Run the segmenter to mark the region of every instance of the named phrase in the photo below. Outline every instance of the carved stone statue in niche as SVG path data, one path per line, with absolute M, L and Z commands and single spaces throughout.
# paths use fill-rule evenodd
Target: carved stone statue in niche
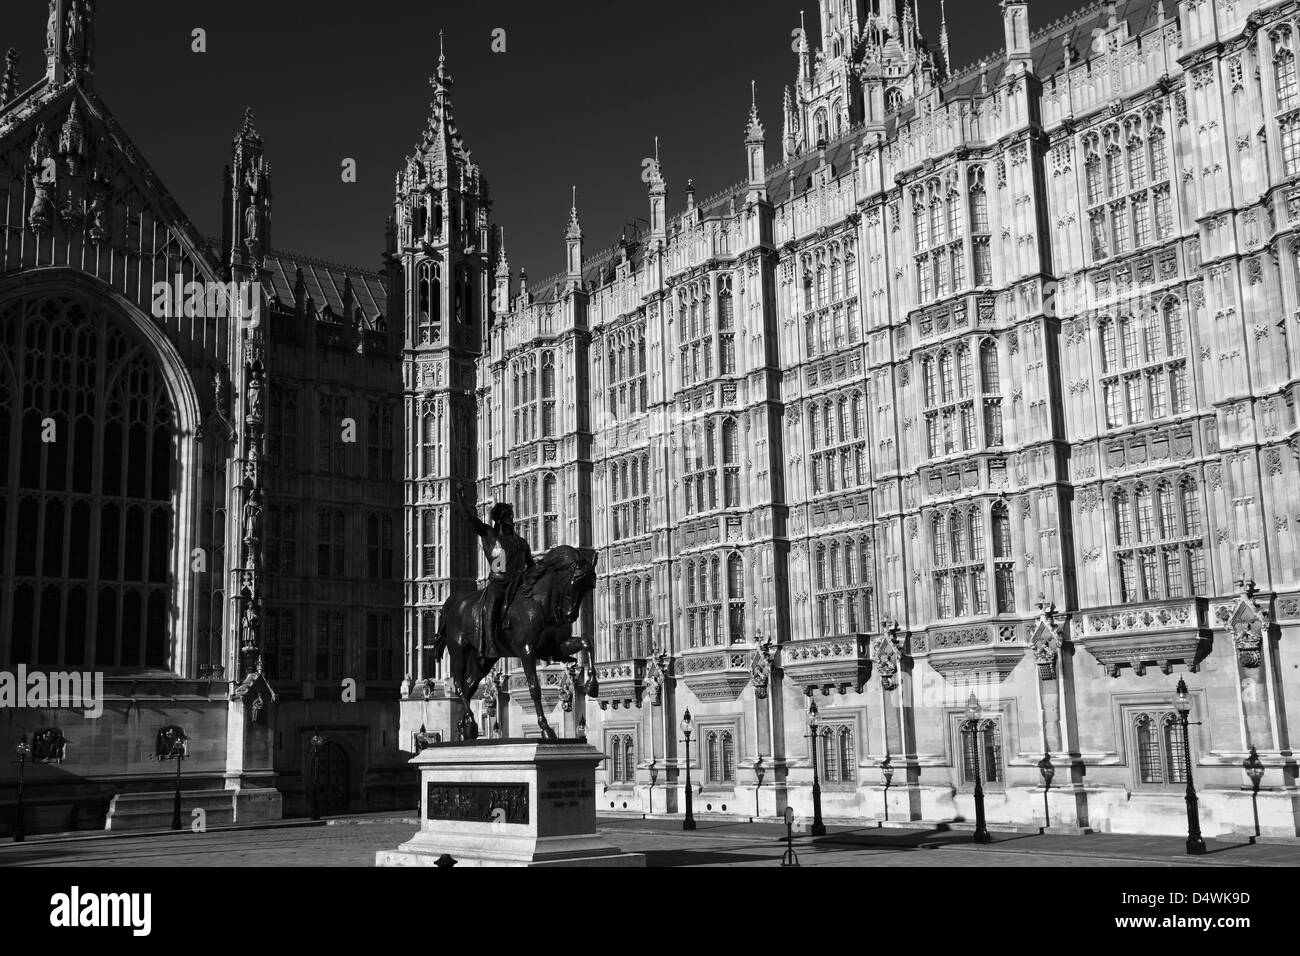
M 763 641 L 760 636 L 760 641 L 750 658 L 749 667 L 751 678 L 751 683 L 755 689 L 755 694 L 758 699 L 766 699 L 768 695 L 772 657 L 772 645 L 770 639 Z
M 260 624 L 260 614 L 255 601 L 248 600 L 245 605 L 241 625 L 241 639 L 244 648 L 257 647 Z
M 260 217 L 255 194 L 250 196 L 250 202 L 245 211 L 246 239 L 250 242 L 256 242 L 259 237 L 259 221 Z
M 262 422 L 262 407 L 263 391 L 262 372 L 256 368 L 252 368 L 249 373 L 248 396 L 248 406 L 245 420 L 250 424 L 256 424 Z
M 69 57 L 74 63 L 78 63 L 85 48 L 85 23 L 79 0 L 70 0 L 66 21 L 67 35 L 66 39 L 65 50 Z
M 260 492 L 255 489 L 244 506 L 244 530 L 243 539 L 246 545 L 255 545 L 260 539 L 262 508 L 260 500 Z
M 57 51 L 58 45 L 59 19 L 57 5 L 57 0 L 49 0 L 49 15 L 47 25 L 47 52 Z
M 98 244 L 104 242 L 109 236 L 109 188 L 106 174 L 101 170 L 96 170 L 92 179 L 90 209 L 91 223 L 89 233 L 92 242 Z
M 226 366 L 222 365 L 215 370 L 213 377 L 213 395 L 216 411 L 223 418 L 229 418 L 229 412 L 228 395 L 227 391 L 229 380 Z

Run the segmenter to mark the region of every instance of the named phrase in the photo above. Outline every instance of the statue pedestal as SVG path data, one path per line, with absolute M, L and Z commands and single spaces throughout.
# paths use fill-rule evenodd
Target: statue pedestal
M 605 758 L 594 746 L 574 740 L 496 740 L 434 744 L 411 760 L 420 771 L 421 831 L 395 850 L 376 853 L 377 866 L 435 866 L 445 853 L 462 866 L 597 866 L 644 867 L 645 855 L 623 853 L 595 832 L 595 769 Z

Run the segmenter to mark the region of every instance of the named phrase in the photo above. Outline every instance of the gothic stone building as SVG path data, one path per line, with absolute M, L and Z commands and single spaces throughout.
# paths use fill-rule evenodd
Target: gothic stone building
M 29 829 L 151 825 L 170 816 L 170 801 L 149 794 L 172 787 L 173 764 L 155 760 L 159 730 L 178 725 L 187 737 L 186 810 L 203 809 L 209 825 L 304 811 L 309 739 L 317 729 L 327 739 L 319 756 L 325 810 L 392 805 L 413 793 L 396 733 L 401 659 L 400 328 L 389 329 L 386 277 L 272 251 L 270 166 L 250 115 L 234 141 L 219 240 L 199 235 L 95 92 L 93 5 L 83 0 L 50 0 L 45 70 L 34 84 L 22 88 L 12 52 L 0 88 L 0 263 L 0 669 L 11 679 L 21 673 L 95 672 L 104 676 L 102 714 L 48 699 L 49 707 L 0 706 L 0 736 L 8 753 L 22 734 L 40 743 L 26 775 Z M 13 803 L 0 804 L 0 826 L 11 825 Z M 10 784 L 17 770 L 10 761 L 0 772 Z M 67 745 L 48 747 L 56 729 Z
M 565 541 L 599 552 L 600 585 L 578 627 L 595 640 L 601 696 L 586 701 L 562 667 L 545 674 L 545 703 L 606 752 L 598 806 L 607 813 L 680 811 L 684 754 L 678 719 L 691 710 L 696 812 L 746 815 L 812 811 L 808 704 L 820 711 L 816 741 L 826 815 L 850 819 L 971 819 L 977 775 L 993 821 L 1042 822 L 1042 767 L 1055 773 L 1046 798 L 1053 826 L 1184 833 L 1183 786 L 1194 771 L 1207 835 L 1245 830 L 1253 823 L 1244 761 L 1253 747 L 1265 768 L 1259 811 L 1264 832 L 1293 835 L 1294 630 L 1300 622 L 1297 383 L 1300 301 L 1300 104 L 1295 63 L 1297 4 L 1155 0 L 1099 4 L 1035 32 L 1026 2 L 1002 0 L 1006 49 L 964 70 L 951 69 L 946 26 L 928 47 L 911 3 L 821 0 L 821 50 L 798 44 L 795 82 L 784 94 L 780 162 L 771 166 L 756 106 L 744 131 L 745 180 L 706 200 L 686 184 L 684 208 L 669 216 L 665 167 L 653 165 L 647 220 L 600 254 L 586 253 L 576 205 L 566 231 L 567 269 L 551 280 L 513 284 L 503 248 L 492 251 L 493 316 L 473 383 L 479 498 L 510 499 L 535 550 Z M 507 670 L 485 692 L 481 713 L 488 730 L 536 732 L 520 674 Z M 1190 769 L 1173 697 L 1180 679 L 1191 697 Z M 472 386 L 454 340 L 447 344 L 464 403 Z M 473 259 L 464 264 L 478 305 L 488 277 Z M 454 396 L 443 409 L 442 441 L 460 429 Z
M 449 732 L 458 717 L 431 647 L 443 598 L 482 575 L 472 531 L 451 506 L 461 476 L 481 504 L 510 499 L 535 552 L 564 541 L 598 555 L 599 586 L 574 628 L 594 641 L 601 695 L 587 700 L 565 667 L 544 669 L 544 707 L 607 753 L 597 789 L 605 812 L 680 812 L 685 754 L 678 720 L 690 709 L 697 813 L 747 816 L 810 811 L 814 750 L 828 818 L 942 821 L 973 816 L 973 782 L 982 780 L 992 821 L 1059 826 L 1182 833 L 1186 776 L 1194 771 L 1208 837 L 1253 827 L 1243 762 L 1253 750 L 1264 768 L 1259 817 L 1265 833 L 1295 836 L 1291 650 L 1300 616 L 1296 317 L 1300 315 L 1300 98 L 1294 54 L 1300 15 L 1295 2 L 1160 0 L 1103 3 L 1035 30 L 1023 0 L 1002 0 L 1006 49 L 961 71 L 952 67 L 946 28 L 929 44 L 909 0 L 821 0 L 818 51 L 801 34 L 773 165 L 756 101 L 737 143 L 738 186 L 669 205 L 669 164 L 650 164 L 647 215 L 604 252 L 586 250 L 576 200 L 567 227 L 564 272 L 540 283 L 512 274 L 485 184 L 453 117 L 450 74 L 440 59 L 428 125 L 399 170 L 381 272 L 346 268 L 274 250 L 269 165 L 250 119 L 234 143 L 220 240 L 199 236 L 94 92 L 92 8 L 82 0 L 52 0 L 46 75 L 24 91 L 11 64 L 0 90 L 0 257 L 0 666 L 105 672 L 105 711 L 0 709 L 4 738 L 57 724 L 70 742 L 62 763 L 32 768 L 48 811 L 167 786 L 169 767 L 151 760 L 157 729 L 175 723 L 188 732 L 192 803 L 244 818 L 302 809 L 311 734 L 321 731 L 330 808 L 403 802 L 414 733 Z M 474 705 L 486 733 L 537 733 L 520 672 L 504 665 Z M 158 307 L 153 286 L 258 282 L 260 293 L 221 320 Z M 1191 700 L 1190 740 L 1170 702 L 1181 679 Z M 114 804 L 118 824 L 151 813 L 147 796 Z

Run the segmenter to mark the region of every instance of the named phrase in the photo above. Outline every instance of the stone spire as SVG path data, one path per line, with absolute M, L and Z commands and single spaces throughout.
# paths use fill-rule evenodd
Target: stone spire
M 582 272 L 582 242 L 583 234 L 579 223 L 576 205 L 576 185 L 572 189 L 572 200 L 570 214 L 565 234 L 566 242 L 567 277 L 570 283 L 580 283 Z
M 565 234 L 568 239 L 583 237 L 578 217 L 576 205 L 576 184 L 572 188 L 572 197 L 570 214 Z
M 793 96 L 790 87 L 786 86 L 783 92 L 783 116 L 784 120 L 783 141 L 783 161 L 787 161 L 796 155 L 798 151 L 800 124 L 798 113 L 795 108 Z
M 811 61 L 810 50 L 807 38 L 803 11 L 800 10 L 800 25 L 798 47 L 796 52 L 798 64 L 797 76 L 801 90 L 811 75 Z
M 941 15 L 940 36 L 940 44 L 943 60 L 943 73 L 945 80 L 952 76 L 952 65 L 946 19 L 945 0 L 940 0 Z
M 420 143 L 416 147 L 417 154 L 424 154 L 434 167 L 448 167 L 455 161 L 468 166 L 470 162 L 469 154 L 455 120 L 450 93 L 455 83 L 447 67 L 443 35 L 441 30 L 439 34 L 440 49 L 437 67 L 429 82 L 434 92 L 434 98 L 427 124 Z
M 746 145 L 763 144 L 765 136 L 765 130 L 760 120 L 756 104 L 756 82 L 751 80 L 751 105 L 746 132 Z

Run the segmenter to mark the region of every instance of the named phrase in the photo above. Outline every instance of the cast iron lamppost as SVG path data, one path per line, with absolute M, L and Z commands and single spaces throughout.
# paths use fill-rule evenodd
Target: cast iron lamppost
M 176 764 L 176 773 L 171 830 L 178 831 L 182 829 L 181 820 L 181 761 L 186 758 L 185 748 L 188 738 L 180 726 L 168 726 L 159 733 L 157 753 L 159 760 L 174 760 Z
M 809 738 L 811 742 L 813 774 L 813 786 L 812 791 L 814 818 L 810 832 L 813 837 L 826 836 L 826 829 L 822 819 L 821 792 L 819 777 L 817 753 L 818 739 L 818 712 L 815 701 L 810 701 L 807 717 L 808 726 L 810 731 Z
M 976 818 L 976 827 L 972 841 L 977 844 L 991 844 L 991 838 L 986 825 L 984 799 L 984 792 L 982 786 L 982 763 L 980 757 L 979 719 L 980 711 L 979 701 L 973 691 L 968 698 L 966 710 L 966 724 L 970 731 L 974 756 L 975 784 L 974 795 Z
M 1051 761 L 1049 753 L 1045 753 L 1042 759 L 1038 763 L 1038 767 L 1043 783 L 1045 819 L 1044 830 L 1050 829 L 1050 813 L 1048 797 L 1048 792 L 1055 773 L 1055 769 Z
M 650 781 L 650 786 L 648 794 L 649 802 L 648 813 L 653 815 L 653 791 L 657 781 L 658 771 L 657 765 L 652 758 L 647 768 L 649 773 Z
M 683 820 L 683 830 L 692 831 L 696 829 L 696 825 L 693 815 L 693 799 L 690 774 L 690 741 L 693 725 L 689 709 L 686 709 L 680 723 L 680 727 L 684 735 L 685 741 L 685 762 L 686 766 L 685 787 L 685 816 Z
M 310 739 L 311 751 L 311 789 L 310 793 L 311 817 L 313 821 L 320 820 L 318 792 L 319 786 L 319 752 L 325 741 L 317 730 Z
M 1179 714 L 1183 733 L 1183 744 L 1186 774 L 1186 800 L 1188 823 L 1188 835 L 1186 843 L 1186 852 L 1190 855 L 1200 855 L 1206 853 L 1206 845 L 1201 833 L 1199 821 L 1199 807 L 1193 779 L 1189 732 L 1189 713 L 1191 705 L 1185 680 L 1180 677 L 1176 690 L 1174 705 Z M 1199 726 L 1199 721 L 1194 724 Z
M 892 766 L 891 755 L 886 753 L 880 764 L 884 785 L 884 818 L 885 822 L 889 821 L 888 791 L 895 771 Z
M 1250 839 L 1250 843 L 1255 844 L 1260 834 L 1260 829 L 1257 799 L 1263 774 L 1265 769 L 1258 756 L 1256 748 L 1252 746 L 1248 757 L 1243 763 L 1243 768 L 1251 780 L 1252 790 L 1252 805 L 1254 820 L 1254 834 Z
M 16 842 L 25 842 L 25 811 L 23 791 L 25 763 L 31 751 L 25 732 L 16 747 L 19 768 L 16 815 L 12 840 Z
M 760 816 L 759 789 L 760 791 L 764 778 L 766 768 L 763 766 L 761 754 L 757 759 L 754 765 L 754 771 L 756 779 L 755 794 L 755 820 Z

